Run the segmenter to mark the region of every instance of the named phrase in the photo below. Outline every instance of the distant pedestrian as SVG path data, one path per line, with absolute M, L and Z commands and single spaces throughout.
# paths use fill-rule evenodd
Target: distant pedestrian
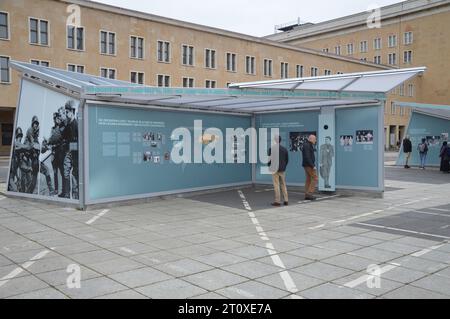
M 313 201 L 317 199 L 313 195 L 315 191 L 316 186 L 318 179 L 316 169 L 315 161 L 314 146 L 316 143 L 317 139 L 315 135 L 310 135 L 307 141 L 304 143 L 302 151 L 302 166 L 304 167 L 306 179 L 305 184 L 305 200 L 311 200 Z
M 444 172 L 445 173 L 450 173 L 450 148 L 448 145 L 447 141 L 444 141 L 440 151 L 441 164 L 440 165 L 440 171 Z
M 403 141 L 403 151 L 405 155 L 405 164 L 404 168 L 409 169 L 410 167 L 408 164 L 411 156 L 412 150 L 412 144 L 409 136 L 406 136 L 404 140 Z
M 422 142 L 418 145 L 418 149 L 420 158 L 420 168 L 425 169 L 426 162 L 428 150 L 428 145 L 425 138 L 422 138 Z
M 283 196 L 284 200 L 284 205 L 287 206 L 288 204 L 288 193 L 287 189 L 286 182 L 285 172 L 289 161 L 287 149 L 281 145 L 281 137 L 277 135 L 274 139 L 274 144 L 269 150 L 269 154 L 270 160 L 269 165 L 272 172 L 272 176 L 275 195 L 275 201 L 270 205 L 277 207 L 281 206 L 281 202 L 280 185 Z

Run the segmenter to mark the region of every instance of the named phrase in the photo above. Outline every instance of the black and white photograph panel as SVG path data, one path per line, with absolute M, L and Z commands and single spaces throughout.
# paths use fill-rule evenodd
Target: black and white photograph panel
M 302 151 L 304 142 L 307 141 L 310 135 L 315 135 L 317 136 L 316 132 L 311 131 L 308 131 L 304 132 L 290 132 L 289 135 L 289 150 L 292 152 L 300 152 Z
M 69 199 L 79 199 L 78 188 L 78 121 L 77 121 L 79 101 L 47 89 L 36 89 L 36 84 L 25 81 L 23 87 L 27 92 L 21 99 L 15 132 L 8 191 Z
M 356 144 L 373 144 L 374 140 L 374 134 L 373 130 L 359 130 L 357 131 L 356 132 Z

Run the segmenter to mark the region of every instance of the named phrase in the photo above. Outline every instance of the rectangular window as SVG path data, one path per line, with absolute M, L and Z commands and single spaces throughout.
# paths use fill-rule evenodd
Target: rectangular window
M 6 146 L 10 146 L 12 142 L 13 132 L 13 124 L 7 124 L 3 123 L 2 125 L 1 123 L 1 131 L 2 139 L 1 141 L 2 145 Z
M 112 79 L 115 79 L 116 77 L 116 70 L 111 68 L 100 68 L 101 72 L 100 73 L 101 77 Z
M 273 71 L 273 61 L 270 59 L 264 59 L 264 63 L 263 67 L 264 71 L 263 69 L 264 76 L 268 77 L 272 77 Z
M 400 106 L 399 108 L 400 110 L 400 116 L 404 116 L 405 114 L 405 108 Z
M 388 38 L 388 45 L 390 48 L 398 46 L 397 45 L 397 36 L 395 35 L 390 35 Z
M 4 12 L 0 12 L 0 39 L 9 39 L 9 28 L 8 13 Z
M 29 39 L 30 43 L 35 44 L 44 45 L 48 45 L 49 41 L 48 40 L 48 21 L 34 18 L 29 18 Z
M 404 63 L 407 64 L 411 64 L 412 62 L 412 51 L 410 50 L 408 51 L 404 51 Z
M 170 57 L 171 51 L 170 46 L 170 42 L 164 41 L 158 41 L 157 44 L 157 58 L 158 62 L 161 62 L 170 63 Z
M 414 85 L 412 84 L 408 84 L 408 96 L 410 97 L 414 97 Z
M 368 51 L 368 42 L 366 41 L 361 41 L 360 44 L 360 52 L 363 53 L 367 53 Z
M 381 50 L 382 44 L 381 46 L 382 41 L 381 43 L 381 38 L 377 38 L 375 39 L 374 40 L 374 50 Z
M 236 59 L 237 55 L 234 53 L 227 53 L 226 55 L 226 59 L 227 71 L 232 72 L 236 72 L 237 68 L 236 67 Z
M 205 49 L 205 66 L 206 68 L 215 69 L 216 67 L 216 50 L 209 49 Z
M 409 45 L 413 43 L 413 32 L 405 32 L 404 35 L 404 40 L 403 38 L 404 45 Z
M 205 86 L 206 88 L 210 88 L 212 89 L 216 88 L 216 81 L 214 80 L 206 80 L 205 82 Z
M 144 38 L 135 36 L 130 36 L 130 56 L 131 58 L 142 59 L 144 58 Z
M 388 61 L 390 65 L 395 65 L 397 64 L 396 57 L 396 53 L 392 53 L 388 55 Z
M 255 74 L 255 57 L 251 56 L 246 56 L 246 74 L 256 75 Z
M 67 70 L 71 72 L 84 73 L 84 67 L 83 65 L 69 64 L 67 66 Z M 107 75 L 103 76 L 106 77 L 106 76 Z
M 324 70 L 324 75 L 327 75 L 325 76 L 330 75 L 332 74 L 332 71 L 330 70 L 326 70 L 328 69 Z
M 296 77 L 299 78 L 303 77 L 304 75 L 304 66 L 302 65 L 296 65 Z
M 391 102 L 391 115 L 395 115 L 396 113 L 396 106 L 394 102 Z
M 377 64 L 381 64 L 381 56 L 375 56 L 374 59 L 374 63 Z
M 325 48 L 321 50 L 324 52 L 325 53 L 329 53 L 329 48 Z
M 285 62 L 281 62 L 281 79 L 285 79 L 289 77 L 289 64 Z
M 115 33 L 107 31 L 100 31 L 100 53 L 103 54 L 111 55 L 115 55 L 115 40 L 116 36 Z
M 144 83 L 144 74 L 143 72 L 139 72 L 131 71 L 130 76 L 130 81 L 131 83 L 143 85 Z
M 70 26 L 71 25 L 67 26 L 67 49 L 80 50 L 80 51 L 84 50 L 84 27 L 80 27 Z
M 401 84 L 399 87 L 399 94 L 400 96 L 404 96 L 404 84 Z
M 311 67 L 310 74 L 311 72 L 311 77 L 319 76 L 318 75 L 318 68 L 316 67 Z
M 10 72 L 9 61 L 9 57 L 1 56 L 0 57 L 0 82 L 3 83 L 10 83 Z
M 362 58 L 359 60 L 366 62 L 367 60 L 367 58 L 365 57 L 363 58 Z
M 341 47 L 339 46 L 337 46 L 333 49 L 335 49 L 335 54 L 337 55 L 341 55 Z
M 182 45 L 182 64 L 184 65 L 193 66 L 194 64 L 194 47 L 192 46 L 186 45 Z
M 354 47 L 353 43 L 349 43 L 351 44 L 347 44 L 347 53 L 348 55 L 352 55 L 354 52 Z
M 192 78 L 187 77 L 183 77 L 183 87 L 186 88 L 193 88 L 194 86 L 194 79 Z
M 30 63 L 36 65 L 44 66 L 45 67 L 49 67 L 50 63 L 47 61 L 36 60 L 32 59 L 31 61 L 30 59 Z
M 170 87 L 170 76 L 166 75 L 157 75 L 157 86 L 160 87 Z

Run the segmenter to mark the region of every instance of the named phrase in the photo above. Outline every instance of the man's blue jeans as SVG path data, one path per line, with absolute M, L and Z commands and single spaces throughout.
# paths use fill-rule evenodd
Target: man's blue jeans
M 419 153 L 420 155 L 421 168 L 424 168 L 426 164 L 427 153 Z

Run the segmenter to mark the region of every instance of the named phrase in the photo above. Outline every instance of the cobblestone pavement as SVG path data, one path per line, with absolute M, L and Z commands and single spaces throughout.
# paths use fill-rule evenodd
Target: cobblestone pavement
M 0 298 L 288 298 L 450 298 L 450 177 L 433 170 L 406 170 L 398 168 L 386 168 L 387 190 L 383 199 L 356 197 L 322 197 L 318 202 L 302 202 L 302 194 L 291 191 L 290 206 L 270 209 L 273 194 L 270 188 L 244 189 L 184 198 L 158 199 L 148 203 L 84 212 L 52 205 L 0 196 Z M 80 269 L 81 288 L 76 288 L 76 276 Z

